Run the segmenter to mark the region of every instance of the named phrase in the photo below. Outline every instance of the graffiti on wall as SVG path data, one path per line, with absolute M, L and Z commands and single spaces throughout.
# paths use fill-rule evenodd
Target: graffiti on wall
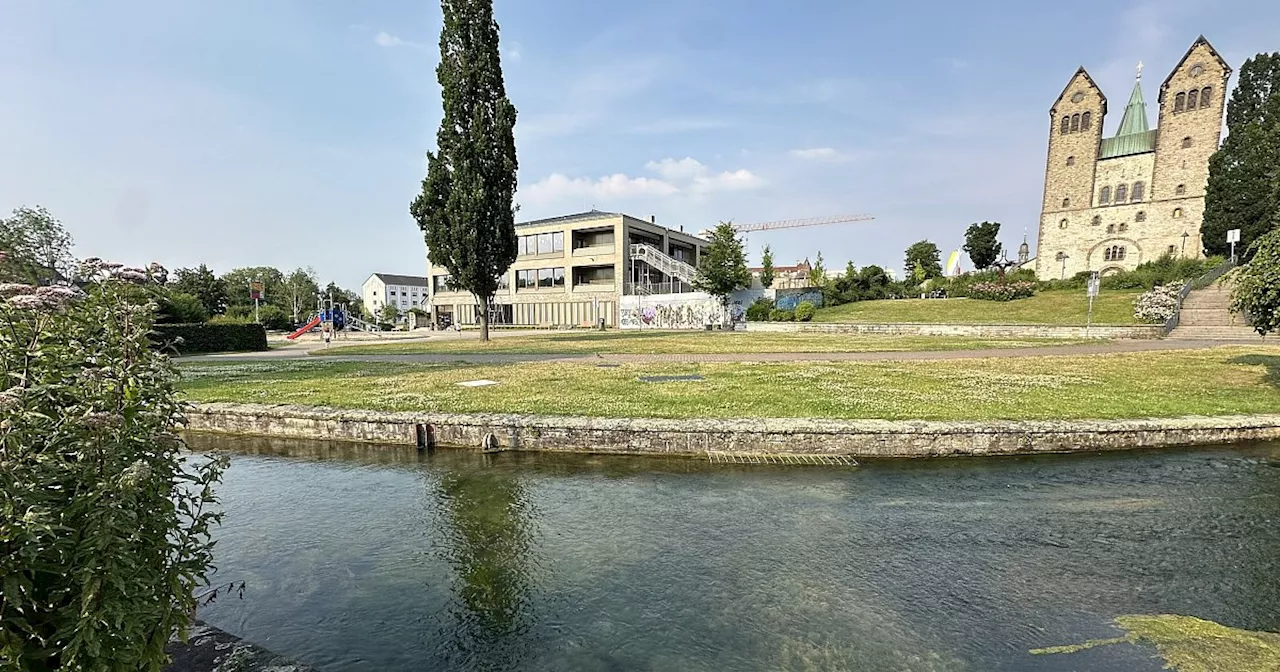
M 619 326 L 624 329 L 703 329 L 708 325 L 719 324 L 723 318 L 720 301 L 705 294 L 686 294 L 659 296 L 624 296 L 621 301 Z M 730 320 L 735 323 L 745 320 L 745 309 L 740 301 L 731 301 L 728 312 Z
M 823 304 L 823 296 L 821 290 L 810 289 L 803 291 L 794 293 L 786 292 L 778 292 L 775 303 L 776 307 L 781 310 L 795 310 L 799 303 L 808 301 L 816 307 L 821 307 Z

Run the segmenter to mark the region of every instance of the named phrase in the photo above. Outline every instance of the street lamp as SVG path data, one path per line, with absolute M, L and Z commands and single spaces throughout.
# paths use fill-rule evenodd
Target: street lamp
M 1061 279 L 1065 280 L 1066 266 L 1066 262 L 1070 257 L 1064 252 L 1058 252 L 1055 259 L 1061 262 Z
M 1181 256 L 1185 259 L 1185 251 L 1187 240 L 1190 235 L 1186 230 L 1182 235 L 1182 252 Z

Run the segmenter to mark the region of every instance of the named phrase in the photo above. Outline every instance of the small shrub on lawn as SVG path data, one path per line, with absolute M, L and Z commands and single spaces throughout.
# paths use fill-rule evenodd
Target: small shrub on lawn
M 748 321 L 761 322 L 770 320 L 770 312 L 774 309 L 774 303 L 767 299 L 761 298 L 752 303 L 746 310 L 746 317 Z
M 794 317 L 796 321 L 804 322 L 808 322 L 813 319 L 816 309 L 813 303 L 806 301 L 804 301 L 798 304 L 794 312 Z
M 975 284 L 969 287 L 968 294 L 970 298 L 982 300 L 1005 302 L 1033 296 L 1036 290 L 1036 284 L 1031 282 L 1019 281 L 1017 282 L 999 283 L 991 282 Z
M 1137 298 L 1134 303 L 1134 314 L 1136 319 L 1148 323 L 1161 324 L 1167 322 L 1178 310 L 1178 296 L 1181 290 L 1181 285 L 1162 285 L 1144 293 Z
M 779 309 L 772 309 L 769 314 L 769 320 L 775 322 L 789 322 L 794 321 L 794 311 Z

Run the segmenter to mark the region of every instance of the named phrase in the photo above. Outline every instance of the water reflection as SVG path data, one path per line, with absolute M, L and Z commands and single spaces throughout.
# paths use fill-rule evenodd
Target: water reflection
M 483 464 L 464 470 L 443 470 L 431 497 L 442 512 L 448 528 L 440 555 L 455 571 L 452 638 L 459 654 L 466 657 L 488 654 L 491 662 L 499 656 L 515 663 L 519 653 L 510 651 L 530 625 L 531 543 L 533 536 L 532 514 L 519 479 L 512 474 L 492 469 L 491 458 L 482 457 Z

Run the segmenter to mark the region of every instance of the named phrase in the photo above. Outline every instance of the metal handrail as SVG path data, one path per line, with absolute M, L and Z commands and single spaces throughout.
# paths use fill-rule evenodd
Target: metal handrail
M 630 249 L 630 259 L 644 261 L 666 275 L 677 278 L 685 282 L 691 282 L 696 274 L 696 268 L 684 262 L 663 253 L 658 249 L 646 244 L 631 244 Z
M 1237 265 L 1229 259 L 1198 278 L 1185 281 L 1178 295 L 1177 305 L 1174 313 L 1166 322 L 1164 326 L 1164 334 L 1167 336 L 1179 326 L 1181 313 L 1184 301 L 1192 291 L 1206 288 L 1226 274 Z

